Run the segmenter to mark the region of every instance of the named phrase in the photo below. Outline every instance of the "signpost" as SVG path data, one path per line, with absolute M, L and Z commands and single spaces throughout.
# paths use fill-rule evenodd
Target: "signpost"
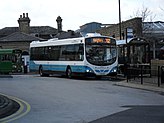
M 128 43 L 127 40 L 134 37 L 133 33 L 133 29 L 131 28 L 126 28 L 126 45 Z

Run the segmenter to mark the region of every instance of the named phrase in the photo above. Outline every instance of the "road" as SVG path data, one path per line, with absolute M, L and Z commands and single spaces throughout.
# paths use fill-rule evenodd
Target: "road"
M 51 77 L 41 77 L 38 75 L 13 75 L 13 78 L 0 78 L 0 93 L 2 93 L 21 100 L 30 105 L 30 111 L 25 115 L 19 116 L 21 117 L 16 117 L 12 120 L 9 121 L 12 123 L 85 123 L 90 122 L 103 117 L 110 116 L 115 116 L 115 114 L 119 114 L 123 112 L 127 112 L 126 115 L 127 116 L 129 111 L 134 107 L 149 107 L 149 106 L 154 107 L 163 107 L 164 103 L 164 96 L 157 93 L 143 90 L 136 89 L 117 86 L 113 85 L 115 81 L 104 80 L 84 79 L 69 79 L 55 76 Z M 137 108 L 136 112 L 139 112 Z M 135 110 L 132 111 L 135 112 Z M 152 112 L 153 115 L 153 109 Z

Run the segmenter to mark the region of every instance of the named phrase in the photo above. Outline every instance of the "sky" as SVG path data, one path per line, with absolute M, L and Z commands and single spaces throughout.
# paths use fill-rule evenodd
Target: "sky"
M 57 28 L 56 18 L 60 15 L 63 20 L 62 23 L 62 27 L 64 31 L 69 30 L 75 30 L 79 29 L 79 26 L 81 26 L 87 23 L 94 22 L 98 22 L 104 24 L 115 24 L 119 22 L 118 0 L 0 0 L 0 29 L 4 28 L 5 27 L 18 27 L 18 23 L 17 21 L 20 16 L 24 13 L 28 13 L 30 20 L 31 18 L 30 26 L 50 26 L 56 28 Z M 142 10 L 143 7 L 148 8 L 151 12 L 153 16 L 153 21 L 164 21 L 164 4 L 163 0 L 120 0 L 121 10 L 121 21 L 125 21 L 131 18 L 137 10 Z

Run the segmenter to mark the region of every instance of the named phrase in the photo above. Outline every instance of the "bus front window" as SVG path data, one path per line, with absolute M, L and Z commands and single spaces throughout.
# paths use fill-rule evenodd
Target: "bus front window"
M 87 44 L 86 47 L 86 58 L 89 63 L 96 65 L 103 65 L 103 66 L 112 64 L 113 63 L 116 61 L 116 46 L 112 45 L 104 44 Z

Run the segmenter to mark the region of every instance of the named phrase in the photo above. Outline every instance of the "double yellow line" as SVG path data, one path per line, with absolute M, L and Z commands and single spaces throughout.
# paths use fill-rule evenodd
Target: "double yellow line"
M 20 106 L 19 110 L 13 114 L 7 117 L 0 119 L 0 122 L 3 123 L 7 123 L 18 119 L 24 116 L 31 110 L 31 106 L 25 101 L 15 97 L 4 95 L 6 94 L 1 94 L 0 92 L 0 94 L 5 96 L 17 102 Z

